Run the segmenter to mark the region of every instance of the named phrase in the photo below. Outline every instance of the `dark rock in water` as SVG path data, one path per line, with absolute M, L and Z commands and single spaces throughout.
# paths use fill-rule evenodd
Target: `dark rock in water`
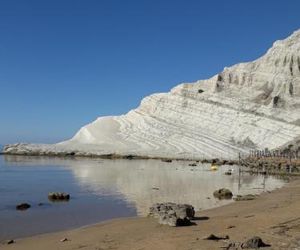
M 220 240 L 224 240 L 229 239 L 229 236 L 228 235 L 224 236 L 217 236 L 213 234 L 212 234 L 207 237 L 203 239 L 208 240 L 216 240 L 216 241 Z
M 222 161 L 221 163 L 220 159 L 216 158 L 214 160 L 213 158 L 211 163 L 215 165 L 222 165 Z
M 70 195 L 68 193 L 60 192 L 52 192 L 48 194 L 48 199 L 51 201 L 68 201 L 70 199 Z
M 225 175 L 232 175 L 232 171 L 229 170 L 225 172 Z
M 129 159 L 130 160 L 134 159 L 134 156 L 132 155 L 128 155 L 124 156 L 125 159 Z
M 187 165 L 191 166 L 197 166 L 197 164 L 195 163 L 191 163 Z
M 22 210 L 20 211 L 25 210 L 26 210 L 30 208 L 32 206 L 30 204 L 26 203 L 20 203 L 22 204 L 18 204 L 16 207 L 17 210 Z
M 214 197 L 221 199 L 231 199 L 233 195 L 231 191 L 229 189 L 223 188 L 218 190 L 217 190 L 213 193 Z
M 187 204 L 165 203 L 158 203 L 150 207 L 150 211 L 149 215 L 159 219 L 159 224 L 163 224 L 176 227 L 177 226 L 183 226 L 192 225 L 190 219 L 194 218 L 195 213 L 194 208 L 193 206 Z
M 235 198 L 233 199 L 236 201 L 243 201 L 254 200 L 256 197 L 256 195 L 250 194 L 246 195 L 242 195 L 244 196 L 240 195 L 239 195 Z
M 173 161 L 170 159 L 163 159 L 160 161 L 165 162 L 171 163 Z
M 244 249 L 255 249 L 263 247 L 267 247 L 271 246 L 271 245 L 264 243 L 260 237 L 255 236 L 255 237 L 252 238 L 243 243 L 242 242 L 241 248 Z

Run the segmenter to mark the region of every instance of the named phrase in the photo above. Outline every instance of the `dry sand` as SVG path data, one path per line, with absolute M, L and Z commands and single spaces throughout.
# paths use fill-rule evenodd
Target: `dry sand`
M 231 241 L 242 242 L 254 236 L 259 236 L 267 243 L 273 245 L 263 249 L 300 249 L 300 179 L 291 182 L 281 189 L 276 190 L 270 193 L 264 193 L 255 200 L 249 201 L 240 201 L 221 207 L 197 213 L 196 225 L 187 227 L 179 227 L 175 228 L 159 225 L 155 219 L 151 218 L 134 218 L 118 219 L 79 229 L 42 235 L 21 239 L 16 239 L 14 244 L 8 245 L 4 244 L 0 245 L 1 250 L 11 249 L 34 250 L 74 249 L 93 250 L 118 249 L 135 250 L 174 250 L 221 249 L 220 247 L 228 245 L 225 241 L 210 241 L 202 239 L 210 234 L 221 235 L 228 235 Z M 64 242 L 59 241 L 66 237 L 68 240 Z

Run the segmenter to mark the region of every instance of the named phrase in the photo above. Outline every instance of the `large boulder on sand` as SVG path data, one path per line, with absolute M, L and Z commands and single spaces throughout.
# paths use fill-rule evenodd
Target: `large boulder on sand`
M 189 220 L 193 218 L 195 214 L 194 207 L 190 205 L 186 204 L 179 204 L 173 203 L 167 202 L 169 203 L 160 203 L 154 204 L 151 208 L 150 206 L 150 211 L 149 215 L 159 219 L 158 221 L 160 225 L 161 224 L 177 227 L 175 226 L 184 226 L 192 224 Z

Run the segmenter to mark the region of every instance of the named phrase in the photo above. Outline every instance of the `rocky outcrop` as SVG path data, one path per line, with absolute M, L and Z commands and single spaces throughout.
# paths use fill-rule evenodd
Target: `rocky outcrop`
M 195 213 L 194 208 L 193 206 L 185 204 L 167 203 L 158 203 L 150 207 L 149 217 L 150 216 L 152 216 L 159 219 L 158 220 L 159 224 L 167 225 L 175 227 L 178 226 L 185 226 L 190 225 L 192 224 L 190 220 L 190 219 L 194 218 Z
M 168 93 L 154 94 L 143 99 L 140 106 L 124 115 L 118 116 L 100 117 L 95 121 L 81 128 L 73 138 L 67 141 L 52 145 L 15 144 L 4 147 L 4 153 L 16 154 L 60 155 L 64 156 L 83 155 L 128 155 L 173 158 L 213 158 L 217 157 L 223 159 L 236 158 L 239 153 L 248 153 L 250 149 L 274 149 L 293 142 L 300 134 L 300 31 L 296 31 L 290 37 L 274 43 L 264 56 L 252 62 L 241 63 L 225 69 L 218 74 L 207 80 L 203 80 L 192 83 L 184 83 L 177 86 Z

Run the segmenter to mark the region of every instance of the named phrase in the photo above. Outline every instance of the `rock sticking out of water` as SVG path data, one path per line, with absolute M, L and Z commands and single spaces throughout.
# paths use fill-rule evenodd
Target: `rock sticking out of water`
M 170 163 L 173 161 L 170 159 L 163 159 L 160 161 Z
M 17 210 L 21 210 L 21 211 L 29 209 L 31 206 L 30 204 L 26 203 L 20 203 L 22 204 L 18 204 L 16 207 Z
M 158 220 L 159 224 L 167 225 L 175 227 L 178 226 L 187 226 L 192 224 L 193 223 L 189 220 L 193 218 L 194 218 L 195 213 L 194 208 L 193 206 L 187 204 L 165 203 L 158 203 L 150 207 L 150 211 L 149 215 L 159 219 Z
M 48 199 L 51 201 L 68 201 L 70 199 L 70 195 L 68 193 L 60 192 L 50 192 L 48 195 Z
M 225 172 L 225 175 L 232 175 L 232 170 L 230 168 L 229 170 Z
M 231 191 L 230 190 L 225 188 L 220 188 L 222 189 L 217 190 L 213 193 L 214 197 L 221 199 L 231 199 L 233 195 Z

